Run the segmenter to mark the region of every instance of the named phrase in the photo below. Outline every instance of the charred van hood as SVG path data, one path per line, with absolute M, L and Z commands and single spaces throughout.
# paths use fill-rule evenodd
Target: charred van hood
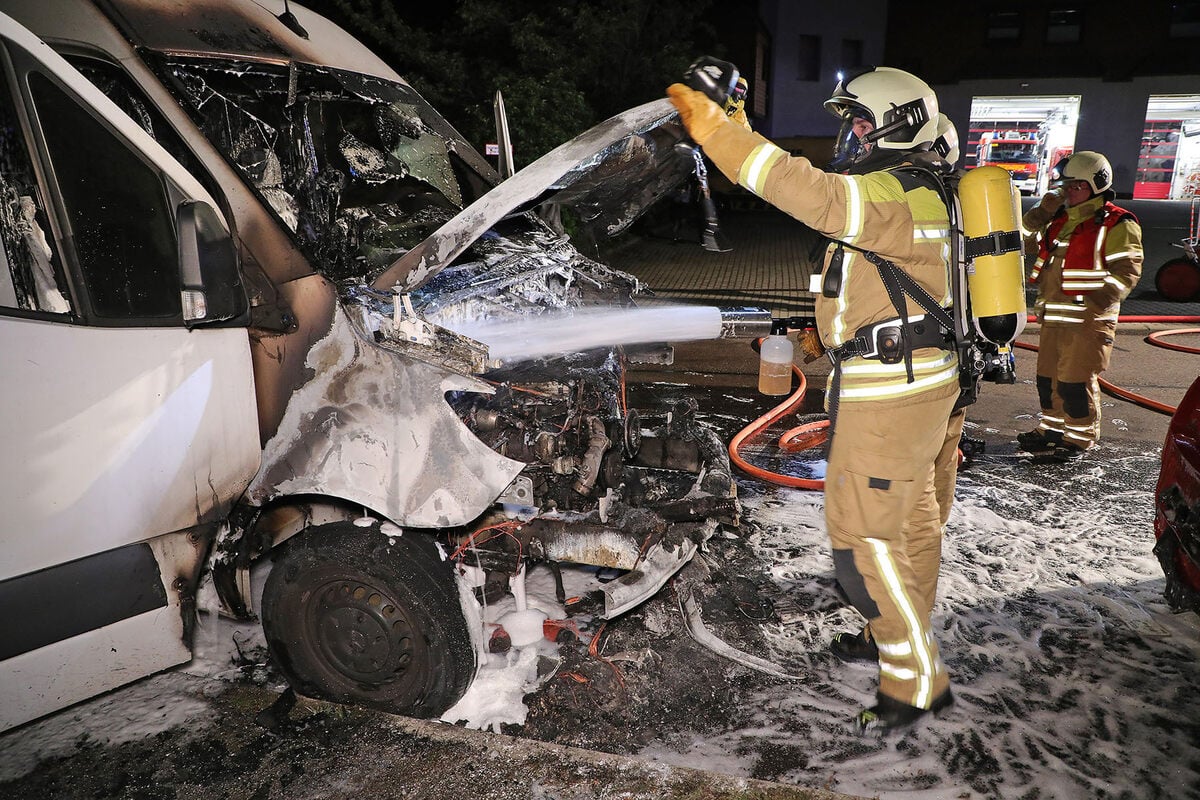
M 547 153 L 469 205 L 421 243 L 407 252 L 371 283 L 376 290 L 408 292 L 421 287 L 502 219 L 547 202 L 571 207 L 594 230 L 612 236 L 624 231 L 649 205 L 686 180 L 694 164 L 691 147 L 684 143 L 684 131 L 668 99 L 649 102 L 613 117 Z

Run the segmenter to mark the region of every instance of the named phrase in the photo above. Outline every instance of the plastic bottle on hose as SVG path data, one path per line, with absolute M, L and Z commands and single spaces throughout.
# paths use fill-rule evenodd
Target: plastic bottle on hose
M 770 334 L 762 340 L 760 347 L 760 359 L 758 389 L 760 393 L 767 395 L 785 395 L 791 391 L 792 381 L 792 368 L 794 361 L 794 347 L 787 335 L 787 327 L 785 321 L 777 320 L 772 323 Z

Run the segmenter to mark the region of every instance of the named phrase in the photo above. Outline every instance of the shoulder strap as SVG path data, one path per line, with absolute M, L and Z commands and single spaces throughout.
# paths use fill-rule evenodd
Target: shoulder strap
M 1111 228 L 1121 221 L 1130 220 L 1138 224 L 1139 221 L 1135 215 L 1131 212 L 1108 201 L 1105 205 L 1107 216 L 1105 220 L 1105 226 Z

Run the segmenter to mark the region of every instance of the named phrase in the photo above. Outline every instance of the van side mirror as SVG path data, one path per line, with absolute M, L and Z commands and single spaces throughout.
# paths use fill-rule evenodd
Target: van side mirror
M 177 207 L 177 236 L 179 252 L 179 270 L 184 324 L 187 328 L 229 320 L 242 321 L 248 317 L 249 305 L 241 280 L 235 244 L 212 207 L 207 202 L 187 200 Z

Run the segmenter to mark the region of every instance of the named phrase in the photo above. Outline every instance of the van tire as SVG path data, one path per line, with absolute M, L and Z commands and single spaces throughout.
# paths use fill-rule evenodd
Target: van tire
M 475 656 L 451 568 L 428 538 L 417 534 L 383 535 L 377 522 L 365 528 L 346 521 L 312 527 L 279 550 L 265 584 L 262 601 L 262 623 L 272 658 L 296 691 L 303 695 L 421 718 L 440 715 L 463 695 L 475 672 Z

